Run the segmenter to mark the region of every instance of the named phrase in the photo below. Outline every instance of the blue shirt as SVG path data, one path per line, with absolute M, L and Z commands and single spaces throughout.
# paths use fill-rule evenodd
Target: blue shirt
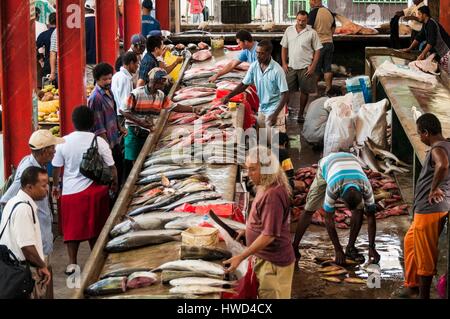
M 320 171 L 319 173 L 326 182 L 326 191 L 323 208 L 327 213 L 334 213 L 336 200 L 342 196 L 348 188 L 353 187 L 360 191 L 363 197 L 364 203 L 368 210 L 376 210 L 373 192 L 370 182 L 367 177 L 357 159 L 355 156 L 349 153 L 340 152 L 338 153 L 332 153 L 319 161 Z
M 285 73 L 281 66 L 275 61 L 272 59 L 263 74 L 258 60 L 252 63 L 245 77 L 242 82 L 245 85 L 255 84 L 260 103 L 259 110 L 261 112 L 266 116 L 268 116 L 275 112 L 281 100 L 282 93 L 287 92 L 288 88 Z
M 120 140 L 116 107 L 114 97 L 112 92 L 109 96 L 106 91 L 97 85 L 96 84 L 95 88 L 89 98 L 88 103 L 88 107 L 94 111 L 94 127 L 91 131 L 97 135 L 106 134 L 111 150 L 120 143 Z
M 139 79 L 140 79 L 144 80 L 147 84 L 148 80 L 148 73 L 154 68 L 159 66 L 158 62 L 152 53 L 147 52 L 144 56 L 141 62 L 139 69 Z
M 53 250 L 53 239 L 52 226 L 53 218 L 52 213 L 50 207 L 48 197 L 40 201 L 35 201 L 38 208 L 38 212 L 37 215 L 39 220 L 40 226 L 43 245 L 43 251 L 45 255 L 50 255 Z M 21 188 L 20 178 L 26 168 L 31 167 L 38 167 L 46 169 L 46 167 L 39 164 L 33 155 L 28 155 L 22 159 L 17 168 L 16 174 L 13 182 L 4 195 L 0 198 L 0 204 L 5 205 L 12 198 L 16 196 Z
M 87 14 L 85 20 L 85 30 L 86 58 L 86 64 L 96 64 L 96 38 L 95 19 L 95 15 Z
M 254 42 L 254 45 L 250 50 L 246 49 L 242 51 L 239 55 L 237 59 L 241 62 L 245 62 L 252 63 L 256 61 L 257 61 L 256 50 L 256 48 L 258 44 L 257 42 Z
M 143 15 L 142 18 L 142 34 L 146 37 L 148 36 L 151 31 L 157 30 L 161 30 L 160 24 L 159 21 L 150 15 Z

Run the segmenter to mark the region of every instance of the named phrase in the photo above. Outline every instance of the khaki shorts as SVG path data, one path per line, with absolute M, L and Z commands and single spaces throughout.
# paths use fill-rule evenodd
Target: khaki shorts
M 40 283 L 41 280 L 38 273 L 37 268 L 33 267 L 30 267 L 31 273 L 32 273 L 32 277 L 35 281 L 35 285 L 33 291 L 31 295 L 31 299 L 53 299 L 53 278 L 51 280 L 48 286 Z M 50 263 L 50 259 L 49 255 L 44 257 L 44 262 L 45 262 L 50 272 L 52 277 L 53 277 L 52 269 L 51 265 L 48 263 Z
M 286 76 L 287 83 L 290 91 L 296 91 L 300 90 L 301 92 L 306 94 L 315 93 L 317 89 L 317 74 L 313 74 L 309 76 L 305 74 L 308 69 L 295 70 L 289 67 L 288 72 Z
M 278 115 L 276 123 L 273 127 L 284 133 L 286 132 L 286 114 L 284 108 Z M 270 127 L 268 124 L 268 116 L 264 115 L 262 112 L 258 112 L 257 121 L 257 123 L 259 128 L 263 128 Z
M 316 176 L 311 185 L 307 197 L 305 207 L 305 211 L 312 211 L 314 212 L 322 207 L 325 199 L 327 185 L 326 181 L 322 175 L 321 167 L 319 166 L 317 170 Z M 363 209 L 364 205 L 362 201 L 356 209 Z
M 288 266 L 284 267 L 278 266 L 270 262 L 257 257 L 255 257 L 255 261 L 254 270 L 259 283 L 258 294 L 258 299 L 290 299 L 291 297 L 292 284 L 295 262 Z

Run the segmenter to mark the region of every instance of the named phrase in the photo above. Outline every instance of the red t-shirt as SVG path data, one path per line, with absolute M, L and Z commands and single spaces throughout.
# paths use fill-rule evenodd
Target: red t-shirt
M 295 260 L 294 252 L 292 246 L 290 232 L 290 204 L 288 192 L 281 186 L 274 186 L 264 191 L 262 190 L 258 191 L 252 205 L 246 228 L 246 242 L 249 247 L 257 238 L 261 234 L 269 236 L 274 236 L 275 240 L 265 248 L 254 255 L 260 258 L 266 260 L 278 266 L 284 267 L 292 264 Z

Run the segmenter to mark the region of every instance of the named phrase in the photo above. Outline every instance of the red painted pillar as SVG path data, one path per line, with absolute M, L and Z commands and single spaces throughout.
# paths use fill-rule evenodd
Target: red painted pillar
M 74 131 L 71 119 L 71 115 L 74 108 L 82 104 L 86 104 L 85 69 L 86 60 L 85 41 L 85 23 L 84 0 L 57 0 L 57 14 L 58 48 L 58 77 L 60 96 L 60 119 L 62 136 Z
M 161 29 L 164 30 L 170 30 L 170 1 L 157 1 L 156 6 L 156 18 L 160 23 Z
M 131 47 L 131 39 L 132 35 L 141 33 L 141 24 L 142 16 L 140 2 L 139 0 L 125 0 L 124 3 L 124 49 L 127 50 Z
M 3 151 L 4 160 L 5 176 L 9 176 L 11 164 L 17 167 L 19 162 L 25 155 L 30 153 L 28 142 L 33 129 L 33 92 L 36 86 L 36 68 L 34 8 L 30 9 L 30 0 L 0 0 L 0 67 L 2 75 L 2 104 L 3 110 L 2 114 L 3 126 L 4 152 Z M 35 112 L 35 124 L 37 120 L 37 112 Z
M 97 46 L 96 44 L 97 61 L 109 63 L 110 65 L 114 66 L 116 58 L 118 57 L 119 49 L 118 26 L 117 16 L 118 12 L 117 6 L 111 4 L 111 0 L 96 0 L 96 34 Z
M 448 33 L 450 33 L 450 10 L 448 10 L 450 7 L 450 0 L 440 0 L 440 14 L 439 21 L 440 23 L 447 32 Z

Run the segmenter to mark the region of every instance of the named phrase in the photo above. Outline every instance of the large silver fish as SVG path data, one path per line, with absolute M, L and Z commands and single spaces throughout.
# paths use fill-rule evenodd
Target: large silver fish
M 171 286 L 175 286 L 198 285 L 216 287 L 221 287 L 225 285 L 234 285 L 237 283 L 223 280 L 204 277 L 184 277 L 186 278 L 182 278 L 174 279 L 169 282 Z
M 168 262 L 161 265 L 152 271 L 173 270 L 188 271 L 192 271 L 206 273 L 214 275 L 224 275 L 225 273 L 224 268 L 219 264 L 201 260 L 178 260 L 174 261 Z
M 218 279 L 222 279 L 224 277 L 220 275 L 215 275 L 207 273 L 195 271 L 183 271 L 167 270 L 163 270 L 161 274 L 161 282 L 164 284 L 168 284 L 171 280 L 180 278 L 191 277 L 205 277 Z
M 161 207 L 159 208 L 167 210 L 171 210 L 186 203 L 193 203 L 210 200 L 217 199 L 222 197 L 222 195 L 216 192 L 199 192 L 201 193 L 197 193 L 190 195 L 186 196 L 175 202 L 171 204 Z
M 140 247 L 157 244 L 159 244 L 171 241 L 176 241 L 179 239 L 174 236 L 180 235 L 180 231 L 172 230 L 145 230 L 143 231 L 130 232 L 120 236 L 113 239 L 108 242 L 105 248 L 106 251 L 112 253 L 125 251 Z
M 164 227 L 167 229 L 175 229 L 184 230 L 190 227 L 196 226 L 200 224 L 203 220 L 203 216 L 194 214 L 195 215 L 188 216 L 183 218 L 179 218 L 170 222 L 167 223 Z M 237 222 L 230 219 L 220 218 L 222 221 L 235 230 L 244 230 L 246 226 L 242 223 Z
M 162 229 L 166 223 L 175 219 L 185 217 L 190 215 L 190 213 L 180 212 L 156 212 L 154 213 L 148 213 L 137 216 L 133 218 L 130 217 L 126 220 L 118 224 L 111 230 L 110 235 L 112 237 L 116 237 L 123 234 L 127 233 L 130 231 L 147 230 L 151 230 Z
M 202 167 L 197 167 L 195 168 L 186 168 L 170 171 L 163 173 L 159 173 L 147 176 L 148 177 L 143 178 L 136 182 L 136 184 L 146 184 L 154 182 L 159 180 L 164 176 L 169 179 L 171 179 L 187 177 L 194 175 L 203 171 L 205 169 Z
M 84 293 L 89 296 L 98 296 L 112 294 L 122 293 L 126 291 L 127 277 L 108 277 L 90 285 L 90 286 L 85 289 Z
M 155 174 L 159 173 L 163 173 L 169 171 L 180 169 L 182 168 L 181 166 L 171 165 L 153 165 L 155 166 L 151 166 L 140 172 L 139 175 L 140 177 L 144 177 Z
M 192 157 L 189 153 L 188 155 L 170 154 L 171 155 L 159 156 L 152 157 L 145 161 L 145 162 L 143 166 L 146 168 L 152 165 L 161 164 L 179 164 L 188 163 L 192 162 Z
M 202 285 L 186 285 L 182 286 L 178 286 L 174 287 L 169 290 L 170 293 L 179 294 L 185 294 L 204 295 L 216 293 L 228 292 L 229 293 L 236 293 L 236 291 L 232 289 L 227 289 L 219 287 L 214 287 Z
M 185 194 L 183 193 L 172 193 L 174 194 L 169 194 L 158 198 L 158 202 L 157 202 L 134 209 L 127 214 L 131 217 L 156 210 L 177 201 L 181 198 L 185 196 Z M 164 209 L 167 210 L 169 209 Z
M 227 250 L 222 249 L 218 248 L 214 248 L 195 246 L 182 245 L 180 252 L 180 259 L 184 260 L 191 259 L 197 260 L 200 259 L 208 261 L 228 259 L 232 257 L 232 254 Z
M 215 99 L 215 95 L 211 96 L 203 97 L 179 101 L 177 104 L 181 106 L 194 106 L 203 104 L 208 103 L 214 100 Z

